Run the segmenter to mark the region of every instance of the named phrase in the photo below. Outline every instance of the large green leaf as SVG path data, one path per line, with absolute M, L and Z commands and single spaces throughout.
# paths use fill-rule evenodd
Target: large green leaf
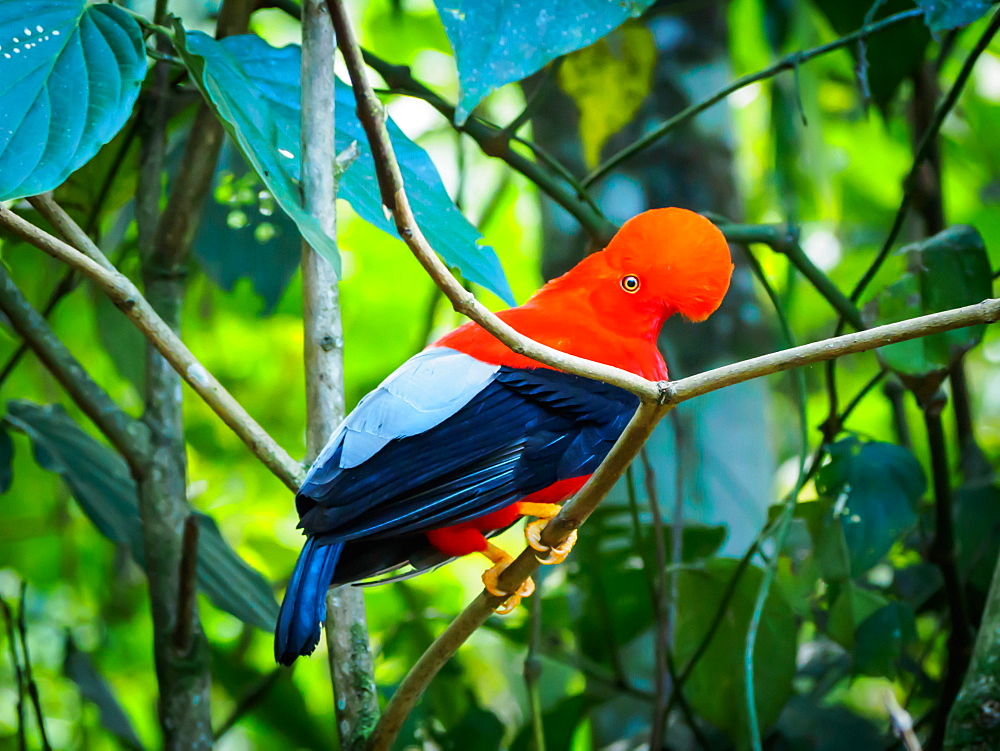
M 0 2 L 0 201 L 36 194 L 58 187 L 69 174 L 92 158 L 121 128 L 129 116 L 146 72 L 146 58 L 142 35 L 136 23 L 123 10 L 111 4 L 88 5 L 84 0 L 36 0 L 32 2 L 8 2 Z
M 339 268 L 339 260 L 334 243 L 321 232 L 314 219 L 302 209 L 299 187 L 301 49 L 293 44 L 276 50 L 254 34 L 230 37 L 218 42 L 199 32 L 189 32 L 179 43 L 185 60 L 246 157 L 255 168 L 279 206 L 289 214 L 309 242 Z M 514 299 L 494 250 L 478 243 L 481 237 L 452 203 L 430 158 L 389 119 L 388 126 L 417 221 L 433 247 L 450 266 L 458 268 L 467 279 L 482 285 L 511 304 Z M 336 139 L 338 152 L 356 143 L 360 153 L 340 179 L 339 196 L 347 200 L 361 217 L 395 236 L 394 226 L 385 215 L 374 171 L 374 164 L 363 129 L 355 114 L 355 101 L 349 88 L 338 81 L 336 95 Z
M 684 687 L 684 695 L 696 712 L 728 735 L 738 747 L 743 747 L 747 738 L 747 725 L 744 656 L 749 624 L 763 576 L 759 568 L 750 567 L 743 574 L 726 606 L 725 614 L 707 649 L 698 661 Z M 757 710 L 762 729 L 771 725 L 777 718 L 791 691 L 791 683 L 795 672 L 796 630 L 794 615 L 782 595 L 773 587 L 765 603 L 754 649 L 754 680 Z M 739 562 L 731 559 L 713 559 L 701 567 L 682 570 L 678 576 L 678 589 L 675 657 L 679 665 L 686 665 L 710 629 Z
M 907 259 L 907 270 L 901 278 L 881 291 L 866 309 L 866 316 L 872 323 L 883 324 L 976 303 L 990 297 L 992 292 L 992 275 L 984 242 L 977 229 L 959 224 L 923 241 L 906 247 L 902 251 Z M 918 378 L 936 373 L 942 376 L 953 363 L 982 339 L 985 326 L 974 326 L 899 343 L 878 349 L 878 354 L 884 363 L 904 378 Z
M 556 57 L 590 45 L 632 17 L 636 17 L 652 4 L 654 0 L 551 0 L 543 4 L 518 0 L 434 0 L 456 56 L 461 92 L 455 116 L 456 123 L 464 123 L 473 109 L 490 93 L 501 86 L 528 77 Z
M 125 461 L 116 453 L 85 433 L 58 405 L 42 406 L 23 400 L 9 401 L 5 423 L 27 434 L 33 445 L 37 461 L 44 468 L 60 475 L 67 484 L 80 507 L 106 537 L 117 543 L 127 546 L 137 562 L 144 566 L 144 554 L 136 488 Z M 214 521 L 206 515 L 195 512 L 200 528 L 197 572 L 198 586 L 216 606 L 247 623 L 268 631 L 272 630 L 277 614 L 277 605 L 268 582 L 242 559 L 222 538 Z
M 897 445 L 874 441 L 863 443 L 852 435 L 830 446 L 830 462 L 822 467 L 816 478 L 816 485 L 821 501 L 830 514 L 828 518 L 841 523 L 850 559 L 851 572 L 855 577 L 868 570 L 882 559 L 895 541 L 914 525 L 917 519 L 916 506 L 926 488 L 926 481 L 920 464 L 909 450 Z

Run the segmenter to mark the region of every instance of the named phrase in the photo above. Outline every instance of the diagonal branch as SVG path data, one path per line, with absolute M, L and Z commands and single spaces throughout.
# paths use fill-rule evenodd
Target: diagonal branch
M 36 227 L 5 207 L 0 206 L 0 226 L 59 260 L 78 270 L 97 284 L 154 345 L 193 389 L 246 444 L 257 457 L 290 489 L 297 490 L 302 478 L 302 469 L 246 411 L 206 368 L 195 357 L 181 340 L 157 314 L 131 281 L 119 272 L 105 268 L 75 248 Z
M 149 439 L 145 426 L 125 413 L 95 381 L 55 334 L 41 314 L 33 307 L 13 281 L 4 267 L 0 264 L 0 311 L 6 316 L 12 327 L 63 387 L 77 405 L 94 423 L 126 460 L 134 473 L 140 471 L 145 462 Z

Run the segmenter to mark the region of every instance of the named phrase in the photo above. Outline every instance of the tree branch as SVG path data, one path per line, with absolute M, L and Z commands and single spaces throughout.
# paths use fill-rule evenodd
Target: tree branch
M 76 405 L 88 416 L 127 461 L 133 474 L 140 473 L 148 452 L 149 440 L 148 430 L 138 421 L 126 414 L 90 376 L 86 370 L 59 339 L 39 312 L 35 310 L 8 274 L 4 266 L 0 265 L 0 308 L 14 329 L 71 397 Z
M 132 282 L 119 272 L 106 269 L 76 249 L 28 222 L 5 207 L 0 206 L 0 226 L 57 259 L 78 270 L 97 284 L 153 344 L 192 388 L 247 445 L 254 454 L 290 489 L 297 490 L 303 475 L 301 466 L 288 455 L 205 368 L 152 308 Z
M 304 0 L 302 7 L 301 115 L 302 185 L 305 209 L 316 217 L 325 233 L 336 241 L 336 205 L 337 191 L 334 107 L 334 63 L 336 43 L 328 11 L 323 0 Z M 303 241 L 302 248 L 304 349 L 307 405 L 307 455 L 314 460 L 344 416 L 343 355 L 343 334 L 337 276 L 330 264 Z M 350 751 L 361 747 L 379 715 L 363 589 L 351 587 L 328 588 L 325 631 L 335 703 L 336 726 L 341 748 Z

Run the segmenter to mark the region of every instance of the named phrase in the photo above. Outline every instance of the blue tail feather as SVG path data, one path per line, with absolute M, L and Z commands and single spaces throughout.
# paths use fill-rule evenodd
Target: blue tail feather
M 326 617 L 326 592 L 332 580 L 335 569 L 343 548 L 343 544 L 321 545 L 311 536 L 306 542 L 299 556 L 279 612 L 275 634 L 275 660 L 284 665 L 291 665 L 298 656 L 312 654 L 320 638 L 322 624 Z

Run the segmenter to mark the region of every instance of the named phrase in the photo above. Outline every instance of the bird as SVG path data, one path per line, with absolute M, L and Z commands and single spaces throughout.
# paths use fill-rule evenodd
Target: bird
M 638 397 L 622 388 L 551 368 L 512 351 L 472 320 L 450 332 L 402 364 L 360 402 L 334 432 L 310 468 L 294 500 L 306 539 L 286 589 L 275 628 L 275 659 L 286 666 L 315 650 L 326 615 L 325 591 L 332 585 L 360 583 L 405 569 L 410 575 L 428 570 L 456 557 L 480 552 L 494 564 L 482 575 L 486 589 L 508 598 L 497 612 L 507 612 L 534 588 L 529 579 L 515 594 L 497 589 L 497 578 L 513 557 L 488 540 L 524 516 L 538 517 L 525 530 L 529 543 L 553 564 L 566 557 L 573 539 L 550 551 L 538 539 L 545 522 L 585 483 L 611 449 L 639 405 Z M 545 284 L 522 305 L 497 314 L 520 333 L 563 352 L 622 368 L 650 380 L 666 380 L 669 374 L 656 342 L 665 320 L 676 313 L 694 322 L 705 320 L 722 302 L 734 268 L 723 232 L 701 215 L 678 207 L 648 210 L 626 221 L 605 248 L 585 257 L 574 268 Z

